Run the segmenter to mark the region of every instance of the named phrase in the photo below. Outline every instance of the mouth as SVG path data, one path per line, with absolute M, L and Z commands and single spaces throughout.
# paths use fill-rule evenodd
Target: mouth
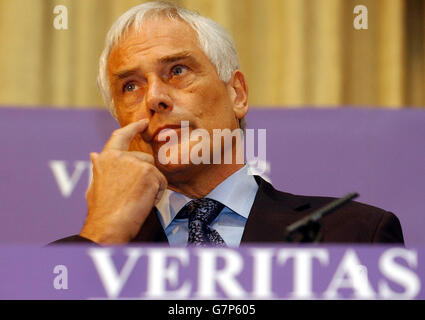
M 160 142 L 159 139 L 159 134 L 162 133 L 163 135 L 167 135 L 167 133 L 181 129 L 181 126 L 179 125 L 166 125 L 160 127 L 155 130 L 152 136 L 152 140 L 156 142 Z

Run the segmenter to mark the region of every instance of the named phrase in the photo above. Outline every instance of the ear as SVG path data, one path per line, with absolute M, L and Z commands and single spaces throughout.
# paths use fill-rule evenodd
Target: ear
M 241 119 L 247 114 L 248 110 L 248 88 L 246 82 L 245 77 L 241 71 L 237 70 L 234 71 L 230 80 L 227 85 L 229 91 L 229 95 L 231 99 L 233 107 L 233 112 L 234 110 L 237 120 Z

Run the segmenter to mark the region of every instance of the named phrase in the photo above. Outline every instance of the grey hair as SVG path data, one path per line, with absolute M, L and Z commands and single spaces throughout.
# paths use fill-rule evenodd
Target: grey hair
M 142 3 L 132 8 L 120 16 L 112 26 L 107 35 L 105 43 L 105 47 L 100 57 L 98 79 L 98 85 L 103 99 L 113 117 L 117 120 L 117 115 L 113 100 L 111 95 L 109 81 L 107 73 L 107 63 L 111 50 L 120 40 L 131 27 L 136 30 L 140 30 L 147 17 L 164 16 L 172 20 L 181 19 L 191 26 L 197 35 L 200 47 L 217 70 L 218 75 L 221 80 L 226 83 L 230 80 L 233 72 L 239 68 L 239 62 L 237 50 L 231 35 L 221 26 L 212 20 L 202 16 L 196 12 L 187 9 L 171 3 L 160 1 Z M 239 120 L 240 128 L 245 129 L 245 118 Z

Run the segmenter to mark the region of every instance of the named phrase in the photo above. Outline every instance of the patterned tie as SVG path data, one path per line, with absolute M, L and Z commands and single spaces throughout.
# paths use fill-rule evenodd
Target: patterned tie
M 189 229 L 188 244 L 196 246 L 206 246 L 211 245 L 224 247 L 226 244 L 217 231 L 213 229 L 209 226 L 223 209 L 224 205 L 212 199 L 207 198 L 197 199 L 191 201 L 182 208 L 176 217 L 182 219 L 189 218 Z

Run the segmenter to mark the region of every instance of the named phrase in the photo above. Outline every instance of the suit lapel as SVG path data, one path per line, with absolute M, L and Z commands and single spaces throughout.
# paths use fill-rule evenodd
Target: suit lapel
M 310 208 L 308 203 L 299 201 L 299 199 L 288 193 L 281 192 L 274 189 L 273 186 L 258 176 L 255 176 L 259 188 L 249 215 L 244 231 L 241 242 L 243 243 L 252 242 L 280 242 L 284 241 L 284 233 L 287 226 L 299 219 L 304 215 L 299 212 Z

